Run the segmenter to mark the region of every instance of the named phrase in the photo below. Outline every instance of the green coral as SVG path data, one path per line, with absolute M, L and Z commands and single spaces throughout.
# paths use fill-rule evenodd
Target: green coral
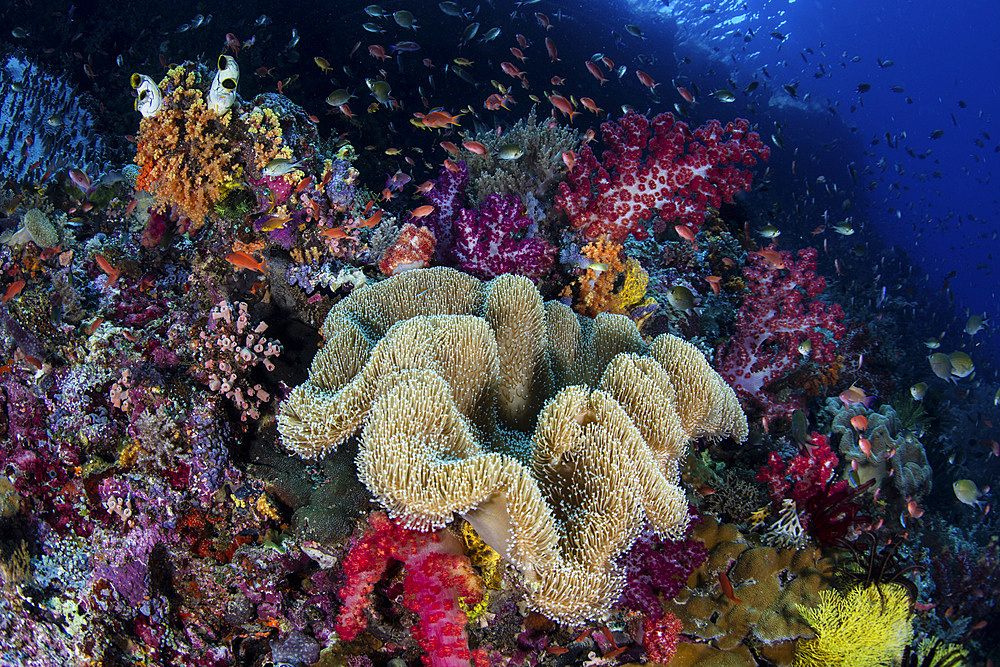
M 895 584 L 883 585 L 857 586 L 844 593 L 831 589 L 820 591 L 820 605 L 813 607 L 799 607 L 800 616 L 815 630 L 816 638 L 799 640 L 795 655 L 795 667 L 872 667 L 897 664 L 912 637 L 910 598 L 905 587 Z

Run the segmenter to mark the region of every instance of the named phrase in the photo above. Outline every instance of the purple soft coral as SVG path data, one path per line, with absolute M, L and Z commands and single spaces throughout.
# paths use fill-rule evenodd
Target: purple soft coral
M 456 216 L 461 208 L 462 202 L 469 179 L 469 172 L 465 161 L 457 163 L 457 171 L 441 169 L 434 187 L 424 195 L 427 202 L 435 207 L 435 211 L 421 221 L 435 234 L 435 257 L 439 263 L 448 259 L 454 237 L 453 227 Z
M 691 572 L 703 564 L 707 557 L 707 549 L 703 543 L 695 540 L 661 540 L 648 531 L 642 534 L 620 561 L 626 572 L 626 585 L 622 593 L 621 603 L 628 609 L 642 612 L 655 621 L 662 617 L 663 611 L 660 600 L 673 598 L 683 589 Z
M 539 277 L 553 265 L 555 249 L 544 240 L 525 235 L 534 222 L 522 213 L 523 208 L 517 196 L 490 194 L 477 211 L 462 209 L 455 221 L 456 236 L 453 251 L 459 268 L 485 280 L 508 272 L 535 278 Z

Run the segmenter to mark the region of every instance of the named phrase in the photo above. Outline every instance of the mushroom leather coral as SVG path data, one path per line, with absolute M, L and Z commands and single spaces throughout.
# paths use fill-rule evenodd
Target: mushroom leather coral
M 680 537 L 689 520 L 676 466 L 691 438 L 704 436 L 746 438 L 748 427 L 733 392 L 709 366 L 699 350 L 674 336 L 660 336 L 646 349 L 633 323 L 624 316 L 577 317 L 564 303 L 544 302 L 527 278 L 504 275 L 485 283 L 449 268 L 410 271 L 353 293 L 332 310 L 322 329 L 326 342 L 313 363 L 308 381 L 294 390 L 282 406 L 278 425 L 286 447 L 307 458 L 324 455 L 361 430 L 358 475 L 392 516 L 411 529 L 432 530 L 463 514 L 486 543 L 521 569 L 533 608 L 554 619 L 571 623 L 604 616 L 624 584 L 614 561 L 631 544 L 646 521 L 660 534 Z

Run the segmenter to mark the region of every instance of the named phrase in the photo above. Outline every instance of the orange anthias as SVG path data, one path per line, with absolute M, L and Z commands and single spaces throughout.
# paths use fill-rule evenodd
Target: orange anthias
M 433 111 L 419 118 L 419 122 L 426 128 L 435 129 L 444 128 L 452 125 L 456 126 L 460 125 L 459 120 L 461 114 L 457 115 L 451 115 L 443 111 Z
M 267 269 L 266 264 L 263 260 L 258 261 L 251 255 L 242 251 L 234 251 L 225 257 L 226 261 L 242 269 L 257 271 L 263 273 Z

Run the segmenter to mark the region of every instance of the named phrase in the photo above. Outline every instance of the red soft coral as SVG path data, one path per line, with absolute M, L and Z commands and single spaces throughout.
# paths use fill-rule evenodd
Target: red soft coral
M 369 516 L 370 529 L 355 541 L 342 563 L 347 580 L 339 595 L 344 602 L 336 622 L 337 635 L 344 641 L 352 641 L 367 627 L 366 610 L 370 603 L 368 597 L 393 559 L 404 564 L 404 606 L 418 615 L 420 623 L 410 629 L 425 652 L 424 664 L 435 667 L 467 667 L 471 659 L 465 629 L 467 618 L 459 602 L 471 608 L 483 600 L 482 582 L 475 573 L 458 540 L 446 530 L 428 533 L 407 529 L 390 520 L 382 511 Z

